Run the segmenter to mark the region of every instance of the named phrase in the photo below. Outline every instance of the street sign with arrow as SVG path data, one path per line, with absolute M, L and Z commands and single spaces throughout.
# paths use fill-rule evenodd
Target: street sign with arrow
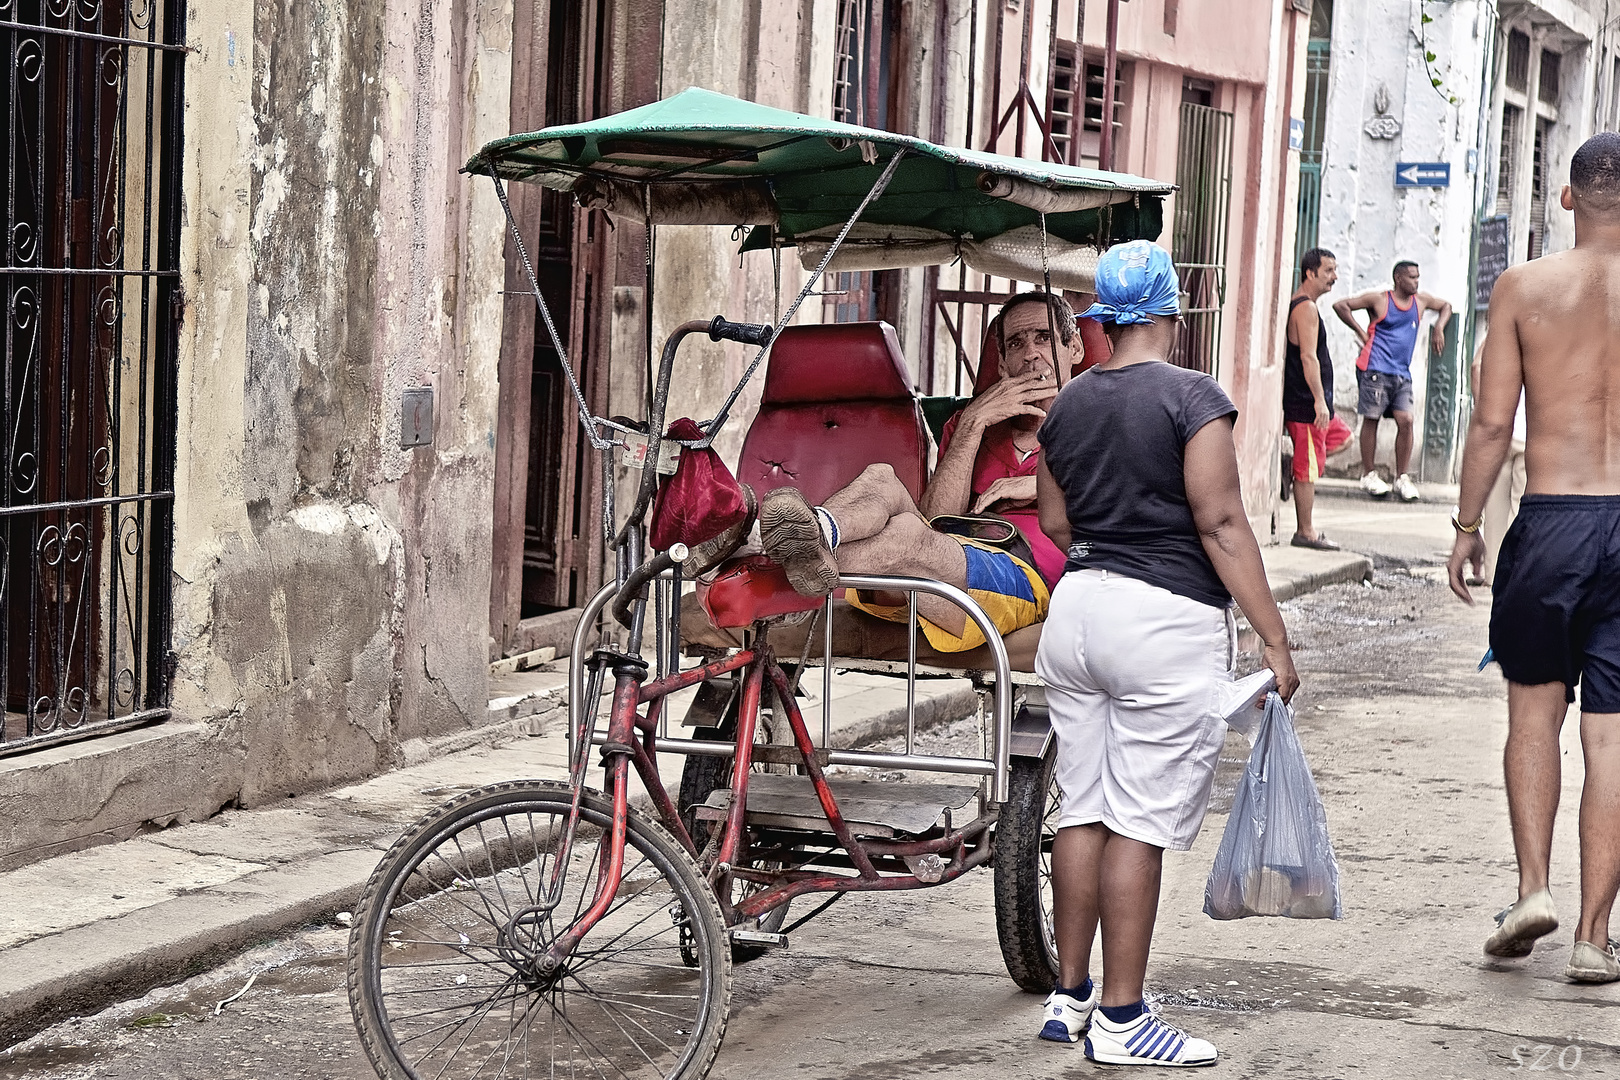
M 1398 162 L 1395 169 L 1395 187 L 1450 187 L 1450 164 L 1446 162 L 1436 162 L 1418 163 Z

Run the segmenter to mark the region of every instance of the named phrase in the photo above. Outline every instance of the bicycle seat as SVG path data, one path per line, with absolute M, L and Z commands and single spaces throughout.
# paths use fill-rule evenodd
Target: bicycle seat
M 893 327 L 883 321 L 786 326 L 771 348 L 758 414 L 746 434 L 735 475 L 761 495 L 780 486 L 794 485 L 813 503 L 819 503 L 854 480 L 869 464 L 887 462 L 916 499 L 925 485 L 929 443 L 922 411 Z M 715 627 L 744 628 L 759 620 L 810 611 L 820 607 L 820 598 L 801 596 L 791 588 L 780 568 L 760 554 L 728 560 L 719 567 L 711 583 L 699 586 L 699 599 Z
M 889 463 L 915 499 L 920 497 L 926 482 L 929 441 L 921 408 L 893 327 L 881 321 L 787 326 L 771 347 L 758 414 L 746 434 L 735 475 L 761 495 L 780 486 L 795 486 L 813 503 L 819 503 L 851 482 L 871 463 Z

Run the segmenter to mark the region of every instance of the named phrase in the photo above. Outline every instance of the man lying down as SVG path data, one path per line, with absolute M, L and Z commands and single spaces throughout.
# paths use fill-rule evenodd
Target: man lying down
M 943 430 L 938 464 L 919 503 L 914 501 L 889 464 L 875 464 L 819 506 L 811 506 L 796 487 L 780 487 L 764 496 L 757 507 L 762 550 L 782 565 L 792 586 L 803 595 L 825 596 L 835 588 L 840 573 L 931 578 L 963 589 L 980 605 L 1003 636 L 1045 619 L 1050 590 L 1063 573 L 1065 557 L 1040 530 L 1036 505 L 1036 479 L 1040 454 L 1037 432 L 1069 366 L 1069 347 L 1077 344 L 1074 312 L 1061 297 L 1034 290 L 1009 299 L 998 318 L 999 380 L 951 418 Z M 917 595 L 919 622 L 929 644 L 938 652 L 963 652 L 984 644 L 984 636 L 962 609 L 940 596 Z M 905 622 L 910 608 L 900 596 L 849 591 L 850 604 L 888 621 Z M 1011 524 L 955 522 L 965 536 L 930 528 L 929 519 L 971 514 L 1000 516 Z

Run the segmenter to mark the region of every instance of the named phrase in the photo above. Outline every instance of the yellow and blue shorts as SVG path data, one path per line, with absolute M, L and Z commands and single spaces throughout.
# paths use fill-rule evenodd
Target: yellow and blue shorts
M 1002 636 L 1045 620 L 1050 598 L 1049 588 L 1036 570 L 1024 561 L 999 548 L 963 537 L 953 537 L 963 546 L 966 563 L 966 591 L 983 610 Z M 985 644 L 985 639 L 976 622 L 968 617 L 961 635 L 950 633 L 919 614 L 918 622 L 929 645 L 938 652 L 965 652 Z M 845 597 L 852 606 L 887 621 L 903 623 L 909 618 L 909 605 L 881 605 L 862 600 L 857 590 L 850 589 Z

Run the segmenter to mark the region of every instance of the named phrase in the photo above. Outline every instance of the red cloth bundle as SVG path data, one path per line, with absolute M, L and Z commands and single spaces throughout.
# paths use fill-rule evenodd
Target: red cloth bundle
M 678 542 L 691 547 L 715 537 L 738 523 L 746 516 L 747 510 L 741 486 L 715 450 L 709 447 L 701 449 L 683 448 L 675 473 L 662 483 L 654 504 L 649 541 L 653 549 L 663 551 Z M 680 418 L 669 426 L 664 438 L 687 441 L 699 440 L 705 435 L 693 419 Z M 646 467 L 656 467 L 650 460 Z

